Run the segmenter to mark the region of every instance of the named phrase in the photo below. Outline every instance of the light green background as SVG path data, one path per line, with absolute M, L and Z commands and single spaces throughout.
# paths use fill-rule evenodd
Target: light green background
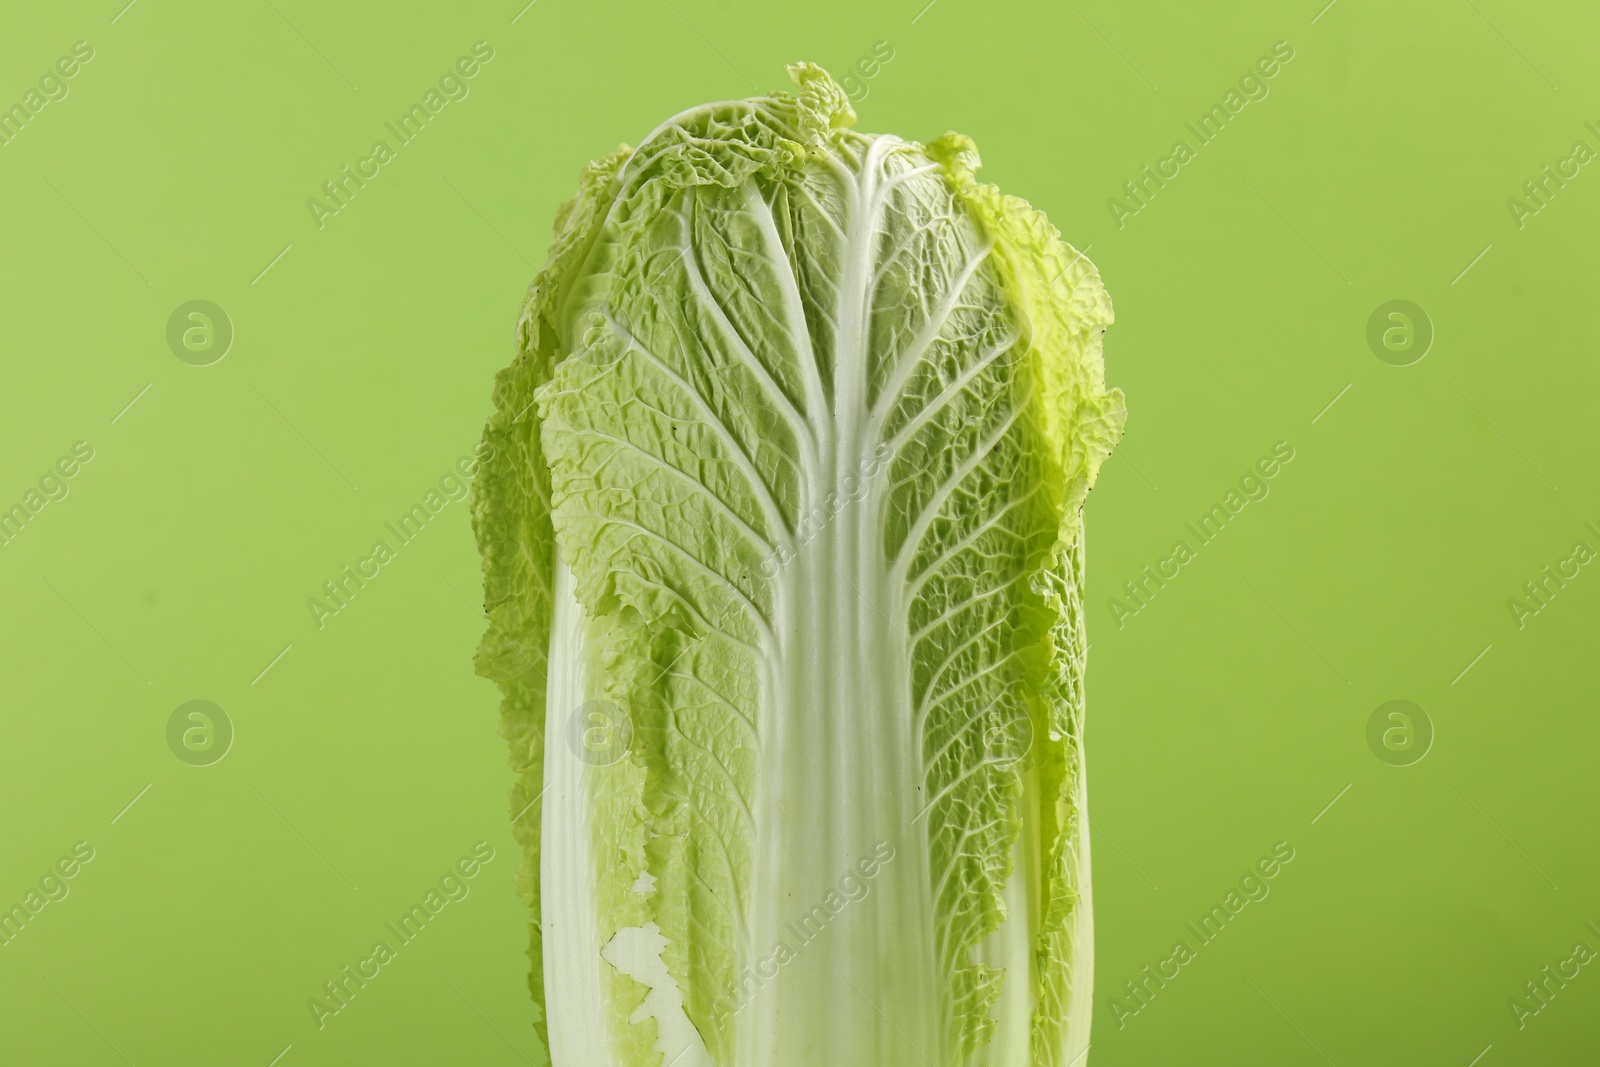
M 1600 123 L 1593 7 L 1475 0 L 1210 5 L 1008 2 L 739 5 L 715 0 L 347 5 L 74 0 L 9 7 L 0 39 L 0 103 L 19 99 L 80 38 L 96 55 L 1 153 L 0 505 L 17 501 L 80 439 L 95 456 L 1 553 L 0 904 L 11 905 L 78 840 L 96 856 L 0 955 L 0 1062 L 23 1064 L 536 1064 L 493 687 L 472 675 L 478 573 L 465 504 L 452 503 L 321 631 L 304 605 L 475 444 L 520 299 L 581 164 L 691 105 L 783 86 L 783 63 L 808 57 L 842 74 L 883 40 L 895 54 L 865 85 L 861 127 L 923 139 L 957 128 L 982 146 L 988 179 L 1042 207 L 1100 265 L 1120 318 L 1107 337 L 1108 378 L 1128 393 L 1128 438 L 1090 500 L 1091 730 L 1097 940 L 1094 1064 L 1569 1065 L 1594 1061 L 1600 1030 L 1600 967 L 1586 967 L 1519 1031 L 1506 1002 L 1600 923 L 1595 693 L 1600 579 L 1587 566 L 1519 630 L 1506 602 L 1597 524 L 1595 253 L 1600 177 L 1587 165 L 1519 230 L 1505 202 Z M 497 850 L 472 887 L 320 1032 L 305 1003 L 479 840 Z M 1119 1031 L 1110 1000 L 1279 840 L 1297 850 L 1272 887 Z M 1270 487 L 1119 631 L 1106 603 L 1279 440 L 1296 450 Z M 495 56 L 428 128 L 319 231 L 305 204 L 480 39 Z M 1121 230 L 1105 205 L 1281 39 L 1295 58 Z M 185 766 L 164 740 L 168 716 L 192 698 L 217 702 L 237 728 L 232 751 L 212 767 Z M 226 308 L 237 339 L 215 366 L 180 363 L 164 341 L 172 309 L 200 297 Z M 1381 363 L 1364 340 L 1372 309 L 1402 297 L 1427 309 L 1437 339 L 1415 366 Z M 1397 697 L 1425 708 L 1437 737 L 1421 763 L 1390 767 L 1367 748 L 1368 716 Z

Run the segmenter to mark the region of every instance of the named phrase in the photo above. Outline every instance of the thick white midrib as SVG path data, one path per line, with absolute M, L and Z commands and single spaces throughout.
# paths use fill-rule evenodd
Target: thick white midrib
M 831 701 L 825 698 L 821 710 L 832 738 L 823 737 L 824 745 L 832 744 L 829 793 L 822 798 L 827 810 L 825 842 L 820 862 L 835 868 L 851 861 L 851 838 L 859 849 L 866 835 L 847 824 L 852 816 L 861 820 L 871 803 L 857 794 L 867 783 L 856 780 L 855 763 L 864 756 L 860 744 L 874 739 L 850 731 L 850 719 L 842 712 L 856 700 L 862 703 L 854 722 L 866 725 L 878 708 L 864 697 L 870 692 L 859 658 L 864 635 L 855 601 L 839 587 L 846 581 L 856 582 L 861 554 L 849 520 L 862 516 L 853 506 L 841 515 L 822 541 L 819 563 L 831 559 L 832 573 L 819 574 L 812 590 L 830 600 L 830 611 L 812 616 L 829 621 L 832 641 Z M 833 367 L 835 376 L 833 424 L 837 438 L 827 499 L 840 488 L 859 451 L 859 431 L 866 386 L 866 325 L 869 303 L 870 254 L 878 236 L 877 215 L 869 209 L 883 141 L 873 141 L 862 160 L 846 228 L 848 239 L 840 287 Z M 848 1063 L 864 1058 L 853 1021 L 861 1017 L 862 1006 L 850 1002 L 850 993 L 833 974 L 826 1017 L 836 1021 L 825 1046 L 827 1063 Z M 872 590 L 859 590 L 859 583 L 852 591 L 857 598 L 872 596 Z M 867 982 L 867 997 L 876 995 L 875 982 Z M 848 959 L 845 970 L 855 971 L 855 959 Z M 843 975 L 849 981 L 860 977 L 858 973 Z M 881 782 L 886 790 L 898 783 Z
M 1079 898 L 1071 918 L 1070 992 L 1061 1061 L 1071 1067 L 1077 1067 L 1090 1046 L 1094 967 L 1093 902 L 1090 852 L 1092 827 L 1088 815 L 1085 721 L 1082 700 L 1084 692 L 1081 685 L 1074 690 L 1074 698 L 1080 702 L 1075 710 L 1074 736 L 1077 742 L 1071 747 L 1077 764 L 1072 799 L 1076 814 L 1075 838 L 1077 845 L 1073 884 Z M 1086 572 L 1086 533 L 1080 526 L 1075 547 L 1077 557 L 1072 572 L 1081 578 Z
M 802 509 L 846 500 L 780 572 L 774 596 L 775 672 L 763 702 L 761 756 L 755 806 L 760 862 L 752 959 L 765 957 L 778 937 L 792 943 L 792 925 L 884 840 L 894 848 L 894 858 L 867 883 L 867 896 L 847 903 L 758 996 L 739 1024 L 740 1067 L 815 1067 L 820 1064 L 920 1067 L 927 1060 L 943 1065 L 937 1002 L 941 988 L 932 948 L 926 832 L 914 822 L 922 777 L 909 706 L 907 645 L 901 599 L 889 586 L 881 545 L 881 506 L 875 494 L 850 494 L 874 448 L 867 438 L 866 326 L 882 199 L 876 195 L 887 138 L 869 145 L 859 173 L 833 168 L 853 193 L 844 233 L 833 359 L 833 409 L 818 420 L 818 461 L 805 470 Z
M 901 865 L 882 875 L 874 921 L 857 923 L 845 989 L 834 979 L 835 1018 L 840 1020 L 827 1063 L 873 1062 L 889 1067 L 941 1056 L 931 900 L 925 888 L 929 864 L 924 827 L 913 823 L 923 771 L 909 707 L 910 645 L 904 634 L 904 607 L 883 560 L 881 510 L 873 495 L 851 503 L 836 530 L 834 594 L 839 605 L 835 642 L 836 670 L 833 707 L 841 729 L 853 724 L 861 728 L 841 751 L 856 758 L 854 768 L 840 757 L 838 795 L 856 818 L 853 855 L 862 854 L 878 834 L 896 845 Z M 877 278 L 873 260 L 883 241 L 883 222 L 891 189 L 907 179 L 883 179 L 883 161 L 899 140 L 883 136 L 871 142 L 862 160 L 851 216 L 845 275 L 840 288 L 835 366 L 835 422 L 840 434 L 831 492 L 845 494 L 850 479 L 858 477 L 877 444 L 869 413 L 869 325 Z M 891 968 L 912 982 L 893 983 L 882 967 L 886 956 L 895 956 Z M 854 630 L 842 623 L 853 612 Z
M 866 341 L 871 298 L 872 258 L 880 233 L 884 202 L 877 196 L 878 176 L 882 156 L 892 139 L 879 137 L 869 147 L 854 185 L 846 228 L 846 246 L 835 314 L 834 403 L 832 426 L 836 444 L 830 480 L 818 489 L 838 491 L 864 455 L 862 434 L 865 427 L 868 365 Z
M 1075 1067 L 1090 1045 L 1094 967 L 1093 914 L 1090 844 L 1091 825 L 1087 815 L 1086 763 L 1080 722 L 1080 741 L 1076 748 L 1077 772 L 1074 800 L 1078 815 L 1076 834 L 1078 847 L 1074 886 L 1079 896 L 1072 918 L 1072 957 L 1070 961 L 1070 995 L 1062 1062 Z
M 607 984 L 602 976 L 595 879 L 592 807 L 585 773 L 587 766 L 573 755 L 569 733 L 571 711 L 585 702 L 581 652 L 583 610 L 576 600 L 572 573 L 558 561 L 553 582 L 551 637 L 546 702 L 544 785 L 541 833 L 541 921 L 543 929 L 545 1007 L 552 1067 L 575 1065 L 602 1067 L 614 1063 Z
M 1032 1060 L 1032 1022 L 1037 1006 L 1037 960 L 1034 948 L 1042 910 L 1040 896 L 1042 858 L 1038 818 L 1029 816 L 1037 811 L 1042 797 L 1037 767 L 1029 767 L 1024 774 L 1024 785 L 1020 802 L 1024 821 L 1012 851 L 1013 872 L 1002 893 L 1008 913 L 1004 922 L 979 943 L 973 954 L 975 961 L 1005 970 L 999 995 L 989 1014 L 997 1023 L 991 1042 L 975 1051 L 971 1063 L 988 1067 L 1030 1067 Z
M 839 541 L 856 542 L 861 524 L 859 501 L 849 506 L 785 568 L 778 624 L 778 672 L 764 718 L 756 816 L 767 872 L 757 888 L 759 925 L 753 947 L 759 960 L 781 939 L 799 952 L 757 998 L 747 1024 L 740 1027 L 741 1067 L 815 1067 L 819 1064 L 871 1064 L 875 1067 L 914 1067 L 939 1055 L 938 998 L 924 828 L 913 821 L 922 768 L 912 737 L 904 638 L 872 602 L 885 603 L 884 570 L 867 566 Z M 795 944 L 791 925 L 824 899 L 881 840 L 894 847 L 894 858 L 869 881 L 865 897 L 848 903 L 808 945 Z
M 559 559 L 554 563 L 550 663 L 546 692 L 545 755 L 540 869 L 546 1016 L 551 1067 L 627 1067 L 617 1044 L 613 968 L 644 982 L 653 971 L 662 978 L 658 988 L 641 1011 L 654 1015 L 658 1026 L 657 1048 L 677 1067 L 713 1067 L 711 1059 L 682 1006 L 681 993 L 661 961 L 628 948 L 644 930 L 637 928 L 616 930 L 598 914 L 598 891 L 604 854 L 595 835 L 594 802 L 601 776 L 614 772 L 611 766 L 591 765 L 576 756 L 581 747 L 571 715 L 593 695 L 593 679 L 585 677 L 583 646 L 594 638 L 586 613 L 576 598 L 574 576 Z M 624 969 L 618 956 L 607 957 L 608 948 L 630 958 L 638 969 Z

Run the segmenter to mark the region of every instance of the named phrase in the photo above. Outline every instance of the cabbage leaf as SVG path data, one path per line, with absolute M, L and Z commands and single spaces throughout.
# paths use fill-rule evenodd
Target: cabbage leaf
M 955 133 L 925 144 L 853 131 L 854 113 L 841 88 L 817 66 L 790 68 L 799 91 L 696 107 L 586 168 L 521 312 L 516 361 L 499 374 L 473 504 L 490 623 L 476 662 L 503 691 L 501 730 L 511 747 L 513 832 L 525 851 L 517 886 L 530 909 L 530 985 L 554 1067 L 1067 1067 L 1085 1062 L 1093 961 L 1084 754 L 1083 502 L 1124 423 L 1122 393 L 1105 387 L 1100 342 L 1112 309 L 1096 270 L 1029 204 L 976 181 L 976 147 Z

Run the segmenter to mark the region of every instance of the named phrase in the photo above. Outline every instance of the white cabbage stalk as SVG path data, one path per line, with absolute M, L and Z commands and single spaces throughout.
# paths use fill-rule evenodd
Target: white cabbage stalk
M 1122 394 L 1104 387 L 1100 338 L 1113 315 L 1096 270 L 1029 204 L 974 181 L 977 152 L 968 138 L 948 133 L 926 145 L 858 132 L 842 89 L 816 66 L 791 68 L 800 92 L 700 106 L 587 168 L 522 311 L 519 358 L 499 375 L 474 505 L 490 621 L 478 667 L 503 690 L 502 730 L 512 747 L 514 832 L 526 851 L 518 887 L 532 910 L 530 983 L 555 1067 L 1081 1067 L 1088 1042 L 1092 955 L 1083 735 L 1082 503 L 1122 428 Z

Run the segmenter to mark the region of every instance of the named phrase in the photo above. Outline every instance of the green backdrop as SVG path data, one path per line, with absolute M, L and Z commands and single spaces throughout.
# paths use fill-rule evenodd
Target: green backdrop
M 0 907 L 25 909 L 0 948 L 0 1061 L 23 1064 L 536 1064 L 494 689 L 472 675 L 479 568 L 453 469 L 474 447 L 521 298 L 581 164 L 691 105 L 785 86 L 783 64 L 810 58 L 849 78 L 863 127 L 926 140 L 951 127 L 977 139 L 989 179 L 1041 206 L 1102 269 L 1119 317 L 1106 342 L 1108 377 L 1128 395 L 1128 435 L 1089 502 L 1092 804 L 1098 951 L 1093 1064 L 1569 1065 L 1593 1060 L 1600 1022 L 1595 696 L 1600 498 L 1594 430 L 1600 95 L 1592 54 L 1600 13 L 1587 5 L 1461 0 L 1210 5 L 937 1 L 741 5 L 715 0 L 351 5 L 70 0 L 9 8 L 1 48 L 0 189 L 4 199 L 0 508 L 0 590 L 6 609 L 0 652 Z M 447 905 L 331 1018 L 306 1006 L 432 889 Z M 380 539 L 394 551 L 363 586 L 344 578 Z M 398 126 L 431 89 L 442 95 L 420 133 Z M 351 592 L 336 613 L 306 606 L 338 580 Z M 1274 877 L 1245 879 L 1276 848 Z M 419 503 L 428 521 L 389 533 Z

